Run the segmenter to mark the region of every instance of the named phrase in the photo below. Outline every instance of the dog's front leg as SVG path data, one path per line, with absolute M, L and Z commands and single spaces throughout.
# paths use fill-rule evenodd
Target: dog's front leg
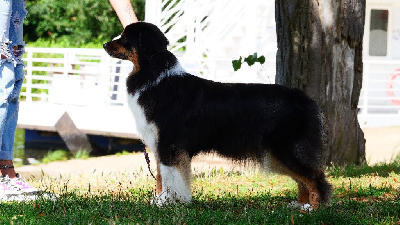
M 157 163 L 157 171 L 158 173 L 156 179 L 157 179 L 156 194 L 152 202 L 159 206 L 172 203 L 180 202 L 184 203 L 188 203 L 192 200 L 191 191 L 191 164 L 190 159 L 186 154 L 182 154 L 179 158 L 178 163 L 171 165 L 166 165 L 160 162 Z
M 157 168 L 156 183 L 156 196 L 160 196 L 162 193 L 162 179 L 160 169 L 160 163 L 161 162 L 157 161 Z

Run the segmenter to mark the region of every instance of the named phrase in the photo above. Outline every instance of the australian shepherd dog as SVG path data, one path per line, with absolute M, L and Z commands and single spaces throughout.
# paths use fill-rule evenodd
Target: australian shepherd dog
M 155 203 L 159 205 L 178 201 L 183 202 L 190 202 L 192 198 L 191 191 L 191 159 L 201 152 L 213 152 L 236 161 L 250 160 L 260 165 L 262 169 L 290 176 L 298 183 L 298 204 L 310 204 L 314 210 L 331 199 L 331 185 L 327 182 L 324 172 L 324 136 L 321 113 L 316 103 L 299 90 L 272 84 L 256 84 L 222 83 L 204 79 L 185 72 L 177 59 L 167 48 L 168 40 L 158 27 L 150 23 L 138 22 L 127 26 L 119 37 L 105 44 L 104 48 L 110 56 L 133 62 L 134 68 L 127 78 L 128 103 L 136 121 L 138 131 L 144 143 L 155 155 L 157 167 Z

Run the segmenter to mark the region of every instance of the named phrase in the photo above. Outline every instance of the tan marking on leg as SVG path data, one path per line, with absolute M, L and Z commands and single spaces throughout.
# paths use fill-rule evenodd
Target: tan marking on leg
M 317 210 L 319 207 L 320 202 L 321 198 L 320 199 L 320 194 L 316 186 L 316 183 L 311 181 L 305 177 L 299 177 L 299 178 L 305 185 L 308 190 L 309 195 L 308 196 L 308 200 L 310 204 L 313 208 L 315 210 Z
M 178 162 L 177 166 L 176 166 L 179 172 L 182 176 L 188 188 L 191 190 L 192 173 L 191 172 L 191 160 L 189 156 L 185 151 L 184 153 L 180 154 L 178 158 Z
M 301 204 L 305 204 L 308 203 L 309 199 L 309 193 L 307 187 L 302 183 L 298 181 L 297 180 L 298 188 L 298 200 L 297 202 Z
M 158 164 L 160 164 L 157 160 L 157 168 L 156 183 L 156 193 L 157 195 L 161 195 L 162 191 L 162 179 L 160 171 L 160 165 Z
M 319 192 L 316 190 L 312 191 L 310 191 L 309 196 L 309 201 L 314 210 L 317 210 L 319 208 L 320 200 L 321 199 L 320 196 Z

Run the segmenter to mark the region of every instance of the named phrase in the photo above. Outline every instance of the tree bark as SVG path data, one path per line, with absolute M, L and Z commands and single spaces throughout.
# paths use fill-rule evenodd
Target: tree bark
M 362 59 L 363 39 L 365 15 L 365 0 L 276 0 L 275 5 L 277 38 L 278 42 L 276 83 L 290 87 L 298 88 L 304 91 L 319 104 L 326 118 L 327 142 L 328 149 L 327 162 L 341 165 L 350 163 L 359 164 L 365 162 L 365 142 L 364 135 L 359 125 L 357 115 L 358 111 L 357 107 L 359 99 L 362 82 L 363 64 Z

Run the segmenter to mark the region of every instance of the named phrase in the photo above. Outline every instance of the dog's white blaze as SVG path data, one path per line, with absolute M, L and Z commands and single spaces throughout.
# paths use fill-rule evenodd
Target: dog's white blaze
M 158 205 L 162 205 L 167 204 L 170 202 L 180 201 L 184 203 L 189 203 L 192 198 L 191 194 L 190 183 L 187 183 L 177 168 L 173 166 L 167 166 L 163 164 L 160 164 L 160 171 L 162 179 L 162 191 L 161 195 L 156 197 L 155 202 Z
M 121 38 L 121 35 L 119 35 L 115 37 L 111 40 L 113 41 Z
M 142 139 L 144 143 L 155 155 L 157 158 L 156 151 L 158 139 L 158 130 L 154 123 L 148 122 L 145 116 L 143 108 L 138 104 L 138 98 L 139 94 L 137 92 L 136 94 L 132 96 L 133 95 L 128 94 L 128 104 L 132 112 L 135 119 L 137 130 Z
M 138 93 L 140 94 L 142 92 L 150 87 L 155 86 L 156 86 L 165 78 L 172 76 L 183 76 L 187 73 L 186 72 L 182 66 L 180 64 L 178 60 L 175 65 L 169 69 L 161 72 L 161 73 L 157 79 L 157 80 L 150 83 L 141 88 Z
M 186 72 L 182 66 L 180 65 L 179 61 L 177 61 L 174 66 L 167 70 L 162 72 L 159 78 L 158 78 L 159 80 L 169 76 L 180 76 L 186 73 Z

